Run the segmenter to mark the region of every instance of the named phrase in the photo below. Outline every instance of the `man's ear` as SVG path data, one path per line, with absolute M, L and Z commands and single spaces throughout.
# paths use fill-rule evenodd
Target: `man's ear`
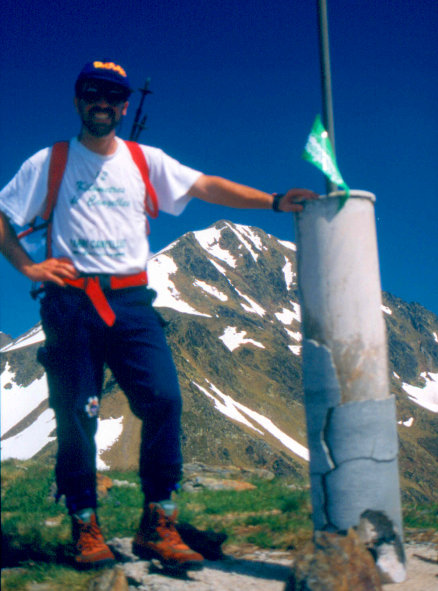
M 127 113 L 128 108 L 129 104 L 129 103 L 127 100 L 124 104 L 122 112 L 122 114 L 124 117 Z

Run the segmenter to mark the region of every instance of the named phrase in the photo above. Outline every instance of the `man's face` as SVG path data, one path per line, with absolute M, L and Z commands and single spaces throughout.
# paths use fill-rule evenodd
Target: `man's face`
M 116 128 L 122 117 L 126 113 L 128 105 L 127 99 L 128 95 L 124 89 L 118 86 L 100 81 L 95 81 L 91 80 L 84 83 L 77 97 L 75 97 L 75 104 L 83 125 L 90 134 L 96 137 L 103 137 L 108 135 Z

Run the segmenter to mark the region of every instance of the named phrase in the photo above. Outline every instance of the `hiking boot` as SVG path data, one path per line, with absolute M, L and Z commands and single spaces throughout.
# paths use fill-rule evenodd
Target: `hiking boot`
M 109 547 L 105 543 L 98 524 L 95 513 L 91 512 L 87 519 L 82 519 L 77 515 L 72 515 L 73 533 L 73 538 L 76 548 L 76 554 L 74 558 L 74 563 L 75 567 L 81 570 L 113 566 L 115 563 L 115 558 Z
M 145 508 L 139 529 L 134 539 L 132 549 L 135 554 L 141 558 L 146 559 L 157 558 L 162 565 L 172 570 L 182 570 L 202 568 L 203 556 L 193 550 L 183 542 L 175 526 L 177 511 L 175 503 L 171 501 L 163 501 L 159 503 L 149 503 Z

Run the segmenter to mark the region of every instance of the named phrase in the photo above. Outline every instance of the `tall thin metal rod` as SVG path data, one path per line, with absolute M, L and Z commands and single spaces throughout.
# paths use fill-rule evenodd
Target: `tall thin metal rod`
M 334 131 L 333 110 L 331 80 L 330 55 L 327 8 L 326 0 L 318 0 L 318 21 L 321 77 L 323 114 L 323 122 L 329 137 L 335 154 L 335 142 Z M 337 186 L 328 179 L 326 179 L 326 185 L 327 193 L 337 190 Z

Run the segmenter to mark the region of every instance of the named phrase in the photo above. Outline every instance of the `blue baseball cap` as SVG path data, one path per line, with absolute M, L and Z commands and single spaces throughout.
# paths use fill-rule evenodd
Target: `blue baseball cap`
M 123 88 L 126 92 L 128 97 L 132 92 L 128 78 L 124 69 L 119 65 L 113 62 L 105 61 L 94 61 L 86 64 L 79 74 L 75 84 L 75 92 L 77 96 L 83 83 L 88 80 L 99 80 L 112 83 Z

